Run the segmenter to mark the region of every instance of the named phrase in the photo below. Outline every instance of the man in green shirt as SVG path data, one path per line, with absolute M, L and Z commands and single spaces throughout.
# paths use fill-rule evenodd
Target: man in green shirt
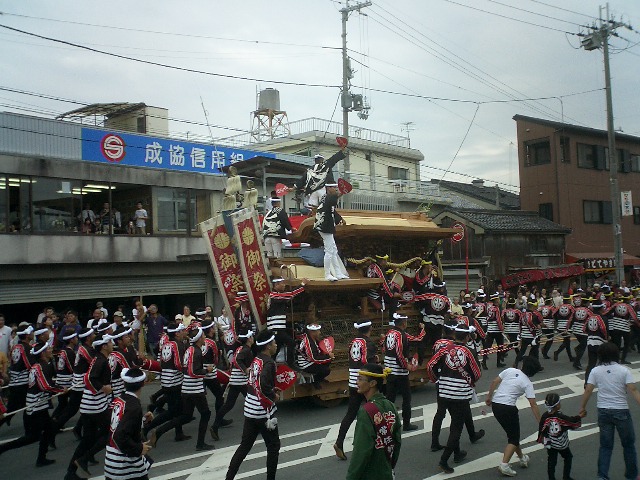
M 347 480 L 392 480 L 394 476 L 393 471 L 400 453 L 401 439 L 401 420 L 393 403 L 386 399 L 380 391 L 390 369 L 384 369 L 380 364 L 367 363 L 358 373 L 357 384 L 358 392 L 365 397 L 366 402 L 358 411 L 353 444 L 353 451 L 347 475 Z

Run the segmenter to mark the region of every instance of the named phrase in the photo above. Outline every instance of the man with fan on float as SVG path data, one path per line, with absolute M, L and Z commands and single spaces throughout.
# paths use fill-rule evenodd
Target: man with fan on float
M 269 258 L 282 258 L 282 239 L 286 239 L 287 231 L 291 232 L 293 229 L 288 216 L 281 206 L 281 199 L 277 197 L 271 197 L 272 209 L 268 211 L 264 217 L 262 225 L 266 253 Z
M 416 430 L 418 426 L 410 423 L 411 415 L 411 393 L 409 379 L 409 371 L 417 369 L 417 364 L 414 365 L 407 357 L 409 353 L 409 342 L 419 342 L 424 338 L 425 332 L 423 323 L 419 324 L 421 330 L 418 336 L 410 335 L 406 333 L 407 321 L 407 316 L 402 315 L 395 313 L 389 324 L 391 328 L 387 333 L 385 339 L 385 351 L 384 366 L 391 369 L 387 382 L 387 398 L 394 403 L 398 393 L 402 394 L 403 400 L 402 406 L 403 424 L 403 431 L 409 431 Z
M 277 347 L 276 357 L 281 348 L 285 345 L 285 356 L 286 362 L 291 368 L 295 368 L 295 342 L 287 328 L 287 313 L 292 304 L 294 298 L 298 295 L 304 292 L 305 283 L 308 279 L 303 279 L 299 288 L 286 292 L 286 286 L 283 278 L 274 278 L 272 281 L 273 287 L 268 299 L 267 314 L 267 328 L 275 334 Z
M 319 234 L 323 241 L 324 251 L 323 264 L 324 268 L 325 280 L 332 281 L 336 281 L 349 278 L 348 274 L 343 263 L 338 254 L 338 250 L 335 240 L 334 235 L 336 231 L 336 225 L 345 223 L 343 219 L 336 210 L 338 199 L 342 194 L 338 191 L 336 183 L 326 183 L 326 194 L 322 196 L 316 212 L 315 220 L 313 228 Z
M 342 460 L 347 460 L 343 447 L 344 440 L 350 426 L 356 418 L 360 406 L 365 398 L 358 390 L 357 382 L 359 371 L 368 364 L 379 363 L 379 358 L 377 354 L 377 344 L 370 337 L 372 324 L 371 320 L 353 324 L 358 333 L 349 346 L 349 378 L 348 382 L 349 388 L 349 401 L 347 411 L 340 425 L 337 439 L 333 447 L 336 453 L 336 456 Z
M 323 197 L 327 192 L 325 188 L 327 184 L 336 184 L 332 169 L 339 161 L 345 158 L 346 142 L 339 151 L 327 160 L 320 154 L 314 155 L 314 166 L 307 169 L 306 173 L 299 179 L 289 191 L 297 191 L 309 197 L 308 204 L 312 209 L 311 216 L 315 215 Z
M 242 463 L 250 451 L 259 433 L 265 442 L 267 454 L 266 463 L 266 480 L 275 480 L 278 462 L 280 443 L 277 418 L 275 416 L 277 409 L 275 402 L 279 390 L 276 386 L 276 367 L 273 357 L 276 353 L 277 347 L 274 333 L 265 328 L 256 336 L 255 343 L 258 353 L 252 361 L 248 370 L 247 394 L 245 398 L 244 411 L 244 424 L 241 442 L 231 460 L 226 476 L 226 480 L 234 479 Z
M 328 353 L 323 353 L 319 346 L 321 331 L 321 325 L 313 323 L 306 326 L 307 332 L 303 335 L 298 347 L 296 361 L 298 369 L 302 371 L 313 375 L 313 386 L 317 389 L 321 389 L 321 383 L 330 373 L 331 369 L 330 365 L 335 356 L 333 352 Z

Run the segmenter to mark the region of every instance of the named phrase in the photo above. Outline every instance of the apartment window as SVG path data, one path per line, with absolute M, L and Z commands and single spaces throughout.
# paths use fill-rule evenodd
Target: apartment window
M 540 217 L 553 221 L 553 204 L 551 203 L 541 203 L 543 204 L 539 204 L 539 213 Z
M 396 167 L 388 166 L 388 176 L 389 180 L 405 180 L 405 181 L 409 179 L 409 170 L 405 168 Z
M 551 152 L 549 139 L 541 141 L 529 142 L 524 143 L 527 157 L 527 165 L 532 166 L 552 163 L 551 162 Z
M 630 157 L 630 170 L 633 172 L 640 172 L 640 155 L 636 154 L 631 154 Z
M 560 161 L 563 163 L 570 163 L 570 137 L 560 136 Z
M 633 208 L 633 216 L 634 224 L 639 225 L 640 225 L 640 207 L 636 206 L 634 207 Z
M 628 151 L 625 155 L 625 151 L 621 149 L 616 149 L 617 154 L 618 172 L 629 172 L 629 160 Z M 610 167 L 609 151 L 608 147 L 604 147 L 605 163 L 604 161 L 605 166 L 605 170 L 609 171 Z
M 188 190 L 183 189 L 161 188 L 157 188 L 157 205 L 158 231 L 184 231 L 195 229 L 196 223 L 196 206 L 195 199 Z
M 594 145 L 582 144 L 577 144 L 578 166 L 581 168 L 585 168 L 594 169 L 598 168 L 599 160 L 602 164 L 602 168 L 604 168 L 604 159 L 605 158 L 599 159 L 598 146 Z M 602 154 L 604 158 L 604 151 L 603 149 Z
M 583 212 L 584 222 L 590 224 L 612 224 L 612 204 L 608 201 L 593 201 L 585 200 L 583 203 Z

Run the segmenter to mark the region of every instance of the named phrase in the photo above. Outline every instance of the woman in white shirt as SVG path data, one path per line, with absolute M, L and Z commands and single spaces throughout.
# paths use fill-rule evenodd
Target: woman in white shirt
M 598 460 L 598 478 L 609 479 L 608 475 L 614 442 L 614 434 L 617 430 L 622 445 L 625 465 L 625 479 L 636 479 L 638 475 L 637 457 L 635 445 L 635 433 L 626 396 L 629 392 L 636 402 L 640 405 L 640 393 L 637 389 L 630 371 L 627 367 L 617 363 L 620 355 L 618 347 L 613 342 L 605 342 L 598 349 L 598 356 L 599 364 L 590 372 L 582 399 L 580 414 L 586 415 L 586 406 L 595 388 L 598 388 L 597 398 L 598 420 L 600 431 L 600 444 Z
M 517 399 L 524 394 L 528 400 L 536 421 L 540 422 L 540 413 L 535 398 L 535 392 L 530 378 L 541 370 L 540 362 L 533 357 L 528 356 L 523 359 L 522 369 L 508 368 L 502 372 L 492 381 L 485 404 L 491 406 L 495 417 L 507 435 L 508 442 L 503 455 L 503 459 L 498 469 L 501 474 L 507 476 L 514 476 L 518 473 L 508 464 L 514 453 L 518 455 L 522 469 L 528 467 L 529 456 L 523 454 L 519 444 L 520 440 L 520 433 L 519 414 L 516 405 Z

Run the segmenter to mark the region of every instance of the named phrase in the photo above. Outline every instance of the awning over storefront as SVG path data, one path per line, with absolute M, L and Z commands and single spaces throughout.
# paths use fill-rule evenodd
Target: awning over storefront
M 578 276 L 583 274 L 585 270 L 582 265 L 564 265 L 560 266 L 552 267 L 541 269 L 532 269 L 519 271 L 506 276 L 501 279 L 501 283 L 505 289 L 512 288 L 524 284 L 545 280 L 560 279 L 570 277 Z
M 601 252 L 588 252 L 586 253 L 565 253 L 565 261 L 568 263 L 581 263 L 583 266 L 586 272 L 598 272 L 616 269 L 614 256 Z M 624 266 L 640 266 L 640 258 L 627 254 L 623 255 Z

